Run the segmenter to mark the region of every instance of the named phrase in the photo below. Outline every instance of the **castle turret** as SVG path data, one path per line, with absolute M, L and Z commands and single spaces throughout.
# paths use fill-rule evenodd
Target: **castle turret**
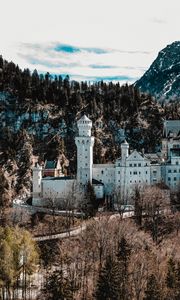
M 129 155 L 129 145 L 126 140 L 121 144 L 121 156 L 122 166 L 126 165 L 125 164 L 126 159 Z
M 37 162 L 35 166 L 33 169 L 33 205 L 40 205 L 41 199 L 41 189 L 42 173 L 42 168 Z
M 80 120 L 78 120 L 77 124 L 79 132 L 78 137 L 75 138 L 75 140 L 77 148 L 77 180 L 80 184 L 85 185 L 88 181 L 92 184 L 92 175 L 93 157 L 93 153 L 94 137 L 91 136 L 92 121 L 84 115 Z

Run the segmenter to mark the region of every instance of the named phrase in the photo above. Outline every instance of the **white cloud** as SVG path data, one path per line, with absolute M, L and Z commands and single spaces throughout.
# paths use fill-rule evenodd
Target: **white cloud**
M 106 0 L 78 0 L 74 1 L 54 0 L 49 1 L 45 0 L 1 0 L 1 7 L 0 29 L 1 39 L 1 50 L 4 57 L 17 63 L 22 67 L 42 69 L 41 65 L 36 66 L 31 64 L 25 59 L 18 55 L 20 53 L 24 55 L 36 55 L 35 57 L 42 60 L 46 59 L 53 63 L 60 62 L 69 63 L 71 67 L 63 67 L 61 72 L 70 72 L 70 74 L 79 74 L 83 76 L 102 76 L 103 74 L 111 76 L 115 76 L 122 73 L 131 77 L 138 77 L 142 75 L 143 69 L 147 69 L 159 51 L 168 44 L 179 39 L 179 34 L 180 22 L 179 13 L 180 5 L 179 0 L 153 0 L 149 1 L 141 0 L 111 0 L 110 2 Z M 55 41 L 80 47 L 94 47 L 110 49 L 121 50 L 102 55 L 84 52 L 76 53 L 70 56 L 53 52 L 47 51 L 46 47 Z M 114 65 L 118 68 L 106 69 L 94 69 L 86 66 L 91 64 Z M 41 49 L 32 50 L 23 44 L 28 43 L 32 44 L 36 43 L 41 45 Z M 57 68 L 49 66 L 46 70 L 52 72 L 57 71 Z M 141 51 L 147 51 L 151 54 L 142 54 Z M 127 51 L 137 51 L 137 53 L 131 54 Z M 72 68 L 72 63 L 80 65 Z M 122 68 L 126 66 L 132 67 L 132 69 Z

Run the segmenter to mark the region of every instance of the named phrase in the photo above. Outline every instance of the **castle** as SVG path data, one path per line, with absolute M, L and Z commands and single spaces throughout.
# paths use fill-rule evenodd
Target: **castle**
M 91 135 L 92 121 L 85 115 L 77 121 L 78 131 L 78 135 L 75 139 L 77 150 L 77 174 L 76 179 L 62 174 L 55 177 L 43 177 L 43 167 L 37 164 L 33 169 L 33 205 L 40 206 L 46 206 L 53 200 L 59 207 L 64 200 L 81 190 L 82 192 L 89 181 L 93 185 L 97 200 L 105 197 L 117 195 L 117 194 L 123 198 L 126 204 L 131 196 L 136 186 L 143 187 L 141 186 L 152 185 L 163 182 L 171 189 L 177 189 L 180 183 L 180 121 L 170 120 L 164 122 L 164 127 L 162 145 L 162 150 L 160 154 L 155 153 L 149 154 L 141 153 L 135 150 L 129 153 L 129 145 L 126 140 L 121 145 L 121 157 L 111 164 L 93 164 L 93 153 L 94 137 Z

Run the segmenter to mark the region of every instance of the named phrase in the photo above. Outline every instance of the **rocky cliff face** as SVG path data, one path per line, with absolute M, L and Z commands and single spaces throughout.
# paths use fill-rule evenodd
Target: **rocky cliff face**
M 142 77 L 135 84 L 136 87 L 140 88 L 141 91 L 149 93 L 157 98 L 157 100 L 165 99 L 168 100 L 175 100 L 180 99 L 180 41 L 177 41 L 162 49 L 159 53 L 157 57 L 150 67 Z

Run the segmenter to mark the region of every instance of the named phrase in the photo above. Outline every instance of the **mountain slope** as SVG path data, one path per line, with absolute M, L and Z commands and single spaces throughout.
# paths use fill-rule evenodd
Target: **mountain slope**
M 134 85 L 139 88 L 143 92 L 147 92 L 156 97 L 162 99 L 177 100 L 180 96 L 180 41 L 177 41 L 162 49 L 159 53 L 157 57 L 150 67 L 140 79 Z
M 16 194 L 22 194 L 28 192 L 31 187 L 31 172 L 34 156 L 42 160 L 60 158 L 61 163 L 64 173 L 69 175 L 76 174 L 76 147 L 74 141 L 77 131 L 76 121 L 85 112 L 93 122 L 92 133 L 95 137 L 94 154 L 94 163 L 104 163 L 113 161 L 120 156 L 120 145 L 125 137 L 130 144 L 130 148 L 140 150 L 144 148 L 146 152 L 153 152 L 158 150 L 162 134 L 162 128 L 163 118 L 180 118 L 180 106 L 170 103 L 163 107 L 153 100 L 151 96 L 139 92 L 137 88 L 132 86 L 101 82 L 91 83 L 70 81 L 68 75 L 64 78 L 57 76 L 53 77 L 48 73 L 40 76 L 36 70 L 31 74 L 29 69 L 22 70 L 12 62 L 7 62 L 0 57 L 0 124 L 1 128 L 0 135 L 0 202 L 8 204 Z

